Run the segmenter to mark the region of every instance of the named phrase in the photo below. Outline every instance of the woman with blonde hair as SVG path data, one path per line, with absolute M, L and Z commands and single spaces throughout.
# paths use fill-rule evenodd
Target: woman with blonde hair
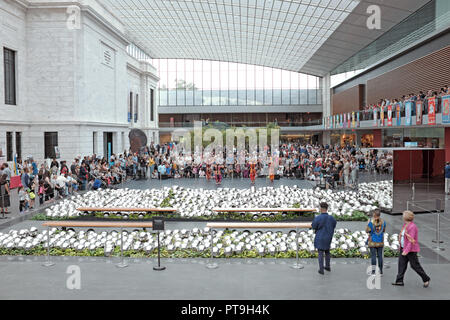
M 399 235 L 400 249 L 400 254 L 398 262 L 398 273 L 396 281 L 393 285 L 400 286 L 405 286 L 403 281 L 405 272 L 407 271 L 408 262 L 410 262 L 412 268 L 422 279 L 425 288 L 429 287 L 430 278 L 425 272 L 421 266 L 418 259 L 417 253 L 420 252 L 420 249 L 418 241 L 418 229 L 415 223 L 413 222 L 414 218 L 414 213 L 410 211 L 404 211 L 403 216 L 404 224 L 401 231 Z
M 369 235 L 368 240 L 368 246 L 370 250 L 372 269 L 372 274 L 376 274 L 377 256 L 378 258 L 378 265 L 381 276 L 383 273 L 383 261 L 384 239 L 384 235 L 386 228 L 386 222 L 381 219 L 381 214 L 379 209 L 375 209 L 373 213 L 372 217 L 369 221 L 366 231 Z

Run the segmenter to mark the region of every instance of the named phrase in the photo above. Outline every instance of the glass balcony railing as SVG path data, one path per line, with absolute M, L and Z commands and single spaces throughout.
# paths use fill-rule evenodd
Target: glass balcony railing
M 322 119 L 305 122 L 292 122 L 288 121 L 268 122 L 263 121 L 249 122 L 226 122 L 228 123 L 220 122 L 211 122 L 207 123 L 203 122 L 203 126 L 211 125 L 213 127 L 221 128 L 242 127 L 257 128 L 261 127 L 265 127 L 270 124 L 274 124 L 280 127 L 299 127 L 316 126 L 322 124 Z M 194 128 L 194 122 L 160 122 L 159 124 L 160 128 Z
M 369 108 L 363 110 L 345 113 L 345 117 L 346 122 L 349 121 L 349 115 L 350 117 L 350 121 L 373 121 L 383 119 L 386 121 L 389 119 L 389 112 L 391 112 L 393 124 L 401 123 L 399 119 L 409 116 L 416 117 L 416 123 L 411 123 L 411 125 L 420 124 L 422 123 L 423 116 L 427 116 L 431 114 L 437 115 L 443 113 L 444 108 L 449 108 L 448 105 L 450 101 L 449 95 L 444 97 L 426 98 L 423 100 L 411 101 L 407 101 L 399 103 L 394 103 L 382 107 L 378 106 Z M 329 117 L 332 119 L 323 119 L 329 123 L 326 124 L 328 128 L 334 126 L 330 126 L 330 121 L 333 121 L 333 117 L 336 117 L 335 123 L 338 118 L 341 125 L 344 114 L 339 114 Z M 408 107 L 406 102 L 410 102 Z M 419 119 L 416 115 L 420 115 Z
M 387 105 L 382 108 L 378 107 L 347 113 L 345 118 L 348 123 L 349 115 L 352 123 L 354 114 L 355 126 L 353 123 L 350 127 L 346 125 L 342 127 L 343 118 L 343 114 L 333 116 L 339 119 L 339 123 L 334 125 L 330 125 L 330 121 L 332 121 L 333 117 L 315 120 L 299 122 L 295 121 L 277 121 L 276 124 L 280 127 L 292 127 L 325 126 L 325 128 L 351 128 L 360 127 L 358 122 L 365 121 L 373 121 L 383 119 L 386 123 L 389 118 L 389 109 Z M 434 108 L 434 114 L 449 114 L 450 110 L 445 112 L 444 109 L 449 110 L 450 96 L 444 97 L 437 97 L 432 102 L 431 98 L 427 98 L 422 101 L 412 101 L 407 109 L 405 102 L 392 104 L 390 111 L 392 115 L 392 121 L 395 127 L 399 123 L 404 123 L 397 120 L 407 116 L 407 112 L 412 117 L 416 117 L 416 121 L 411 123 L 411 125 L 421 124 L 424 116 L 430 115 L 430 108 Z M 203 122 L 203 126 L 208 125 L 217 126 L 221 128 L 228 127 L 264 127 L 275 122 L 271 121 L 258 121 L 240 122 L 236 121 L 230 122 L 224 122 L 212 121 L 208 123 Z M 160 128 L 194 128 L 194 121 L 186 121 L 184 122 L 159 122 Z M 418 113 L 421 117 L 417 119 Z M 450 119 L 450 115 L 447 117 Z

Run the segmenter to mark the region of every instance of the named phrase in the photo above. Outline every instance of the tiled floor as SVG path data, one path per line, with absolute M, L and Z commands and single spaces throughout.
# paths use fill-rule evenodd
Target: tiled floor
M 396 259 L 388 259 L 388 267 L 381 281 L 381 290 L 369 290 L 366 285 L 368 277 L 366 271 L 369 262 L 365 260 L 341 259 L 333 259 L 333 272 L 322 277 L 317 273 L 316 260 L 304 260 L 305 268 L 301 270 L 295 270 L 288 267 L 294 260 L 218 260 L 219 268 L 215 270 L 206 269 L 207 260 L 192 259 L 176 260 L 163 260 L 163 265 L 167 266 L 167 270 L 159 273 L 152 270 L 155 260 L 135 259 L 129 260 L 129 267 L 122 269 L 116 267 L 117 260 L 106 258 L 77 258 L 61 257 L 53 258 L 57 265 L 49 268 L 41 266 L 44 258 L 38 257 L 0 257 L 0 299 L 201 299 L 376 299 L 450 299 L 450 280 L 448 273 L 450 250 L 447 246 L 450 242 L 450 202 L 447 196 L 445 203 L 445 212 L 440 214 L 440 235 L 446 251 L 437 251 L 432 248 L 436 245 L 432 241 L 436 236 L 436 214 L 417 214 L 415 221 L 420 230 L 419 239 L 422 250 L 420 260 L 432 279 L 431 288 L 424 289 L 418 276 L 411 269 L 407 273 L 404 288 L 393 287 L 389 284 L 395 279 L 396 269 Z M 81 290 L 70 290 L 66 288 L 67 268 L 72 265 L 79 266 L 81 271 Z M 131 188 L 147 188 L 173 185 L 174 180 L 168 182 L 150 181 L 133 181 L 125 186 Z M 388 223 L 388 233 L 398 233 L 403 225 L 401 216 L 382 215 Z M 207 184 L 204 180 L 176 180 L 177 185 L 195 188 L 216 188 L 214 183 Z M 42 223 L 34 221 L 23 221 L 12 226 L 4 225 L 2 232 L 34 226 L 40 227 Z M 203 227 L 205 223 L 196 223 L 168 222 L 166 228 L 173 229 Z M 222 187 L 246 188 L 250 185 L 244 180 L 225 180 Z M 295 180 L 276 181 L 274 185 L 298 185 L 306 188 L 311 187 L 311 182 Z M 352 230 L 362 230 L 366 224 L 359 222 L 338 223 L 339 228 L 348 228 Z M 257 181 L 257 186 L 267 185 L 263 178 Z

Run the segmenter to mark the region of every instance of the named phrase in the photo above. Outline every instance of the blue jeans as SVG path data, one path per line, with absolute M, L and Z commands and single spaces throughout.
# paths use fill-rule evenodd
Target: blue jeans
M 331 262 L 330 250 L 320 250 L 319 248 L 318 252 L 319 266 L 320 271 L 323 271 L 324 269 L 324 253 L 325 255 L 325 266 L 326 268 L 330 268 L 330 260 Z
M 382 247 L 378 247 L 380 248 L 370 248 L 371 260 L 372 267 L 377 265 L 377 256 L 378 258 L 378 264 L 381 274 L 383 271 L 383 252 L 384 248 Z

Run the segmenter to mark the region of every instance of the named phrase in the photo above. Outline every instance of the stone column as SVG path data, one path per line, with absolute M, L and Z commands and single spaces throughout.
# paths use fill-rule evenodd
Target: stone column
M 322 144 L 324 145 L 329 144 L 327 145 L 331 145 L 331 131 L 323 131 L 322 136 Z

